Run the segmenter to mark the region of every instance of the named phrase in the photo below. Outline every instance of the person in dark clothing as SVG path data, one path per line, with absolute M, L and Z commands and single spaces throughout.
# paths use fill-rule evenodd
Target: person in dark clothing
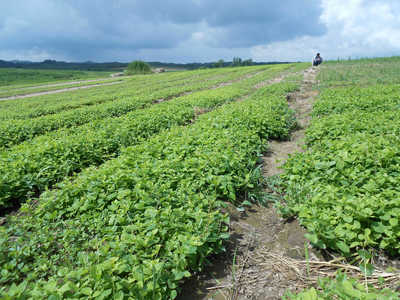
M 317 66 L 321 64 L 323 60 L 321 56 L 320 57 L 320 53 L 317 53 L 316 57 L 313 59 L 313 66 Z

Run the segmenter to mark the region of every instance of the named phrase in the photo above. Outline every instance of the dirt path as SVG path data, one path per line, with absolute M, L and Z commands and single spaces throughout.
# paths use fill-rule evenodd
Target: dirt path
M 86 86 L 73 87 L 69 88 L 65 88 L 56 90 L 39 92 L 21 95 L 12 96 L 8 97 L 0 98 L 0 101 L 10 100 L 14 100 L 19 99 L 31 97 L 44 95 L 53 94 L 64 92 L 77 90 L 82 89 L 86 89 L 94 87 L 105 86 L 113 85 L 122 83 L 124 81 L 120 80 L 122 81 L 115 81 L 108 83 L 104 83 L 94 84 Z M 80 82 L 76 82 L 77 84 Z
M 231 218 L 230 230 L 231 238 L 225 254 L 211 259 L 211 266 L 207 267 L 205 271 L 192 279 L 185 285 L 182 294 L 178 299 L 208 300 L 261 299 L 280 299 L 288 289 L 301 286 L 297 272 L 286 263 L 291 260 L 304 260 L 305 254 L 305 247 L 308 243 L 304 237 L 305 231 L 296 220 L 288 222 L 281 218 L 272 205 L 269 207 L 255 206 L 245 213 L 240 213 L 232 205 L 228 208 Z M 289 154 L 302 150 L 305 129 L 309 123 L 313 100 L 317 97 L 317 92 L 312 90 L 312 86 L 316 79 L 317 69 L 310 68 L 304 71 L 304 77 L 300 91 L 288 96 L 289 106 L 296 111 L 296 115 L 299 125 L 289 141 L 270 141 L 270 151 L 263 157 L 263 173 L 266 178 L 281 173 L 279 167 L 287 158 Z M 279 82 L 285 78 L 281 76 L 269 81 L 269 84 Z M 317 259 L 319 253 L 314 253 L 309 249 L 310 259 Z M 256 87 L 263 87 L 266 83 Z
M 296 117 L 299 127 L 296 131 L 293 132 L 289 141 L 270 141 L 269 146 L 270 150 L 264 158 L 264 176 L 267 177 L 275 175 L 280 173 L 279 166 L 287 159 L 289 154 L 302 151 L 303 140 L 305 134 L 305 130 L 308 126 L 310 119 L 310 115 L 312 108 L 313 99 L 317 96 L 318 92 L 311 89 L 315 81 L 317 69 L 307 69 L 304 73 L 304 79 L 300 91 L 294 94 L 288 95 L 288 99 L 289 107 L 296 111 Z M 282 163 L 277 163 L 278 159 Z

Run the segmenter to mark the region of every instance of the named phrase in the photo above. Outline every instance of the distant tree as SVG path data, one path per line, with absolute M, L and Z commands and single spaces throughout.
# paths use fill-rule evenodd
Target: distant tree
M 242 66 L 252 66 L 253 64 L 253 63 L 252 59 L 246 59 L 248 60 L 244 60 L 242 63 Z
M 142 61 L 134 61 L 130 63 L 129 62 L 126 72 L 127 75 L 144 74 L 152 73 L 150 65 Z
M 237 67 L 237 66 L 241 66 L 242 64 L 242 59 L 239 57 L 234 57 L 232 62 L 232 66 Z
M 218 60 L 215 64 L 214 62 L 213 67 L 217 68 L 221 68 L 224 67 L 225 62 L 223 61 L 225 60 L 222 59 Z

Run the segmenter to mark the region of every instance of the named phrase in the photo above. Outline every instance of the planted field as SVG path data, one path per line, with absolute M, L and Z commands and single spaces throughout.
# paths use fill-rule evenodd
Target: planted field
M 182 278 L 191 275 L 188 271 L 199 268 L 205 257 L 211 253 L 222 249 L 222 242 L 226 237 L 226 217 L 217 210 L 221 205 L 220 198 L 235 201 L 235 195 L 255 183 L 257 176 L 252 170 L 256 162 L 258 153 L 266 148 L 263 139 L 287 136 L 293 124 L 293 118 L 282 95 L 274 91 L 271 95 L 266 88 L 244 102 L 236 103 L 199 117 L 195 124 L 186 128 L 175 128 L 159 135 L 135 147 L 125 149 L 120 157 L 105 164 L 98 170 L 90 169 L 71 182 L 64 182 L 57 190 L 43 194 L 33 215 L 24 221 L 20 217 L 14 225 L 22 230 L 17 242 L 26 247 L 25 255 L 18 251 L 10 251 L 8 237 L 15 229 L 4 230 L 2 240 L 3 260 L 3 282 L 20 282 L 18 293 L 29 295 L 42 294 L 75 297 L 110 295 L 129 295 L 135 298 L 175 298 L 177 285 Z M 54 251 L 58 253 L 45 269 L 36 268 Z M 17 259 L 16 266 L 22 264 L 26 267 L 21 270 L 6 262 Z M 61 287 L 56 284 L 61 277 L 64 281 Z M 20 228 L 29 224 L 30 230 Z M 50 227 L 55 234 L 48 235 Z M 22 286 L 30 287 L 23 292 Z M 76 285 L 77 278 L 82 285 Z M 114 281 L 119 283 L 113 289 Z
M 31 139 L 36 136 L 44 134 L 62 128 L 69 128 L 82 125 L 90 122 L 110 117 L 116 117 L 121 116 L 131 111 L 148 106 L 154 103 L 178 96 L 186 93 L 218 86 L 218 85 L 233 81 L 238 80 L 244 76 L 249 76 L 253 73 L 257 72 L 257 69 L 243 68 L 240 72 L 236 71 L 228 72 L 221 76 L 212 76 L 208 81 L 201 77 L 182 81 L 176 81 L 145 87 L 137 92 L 138 86 L 130 87 L 126 85 L 117 87 L 123 92 L 116 94 L 111 94 L 107 99 L 116 99 L 113 101 L 107 101 L 103 103 L 80 107 L 54 114 L 48 111 L 49 107 L 43 107 L 45 115 L 34 118 L 20 120 L 16 119 L 10 120 L 0 121 L 0 148 L 9 148 L 22 142 Z M 34 105 L 33 112 L 25 109 L 24 114 L 29 113 L 38 114 L 37 107 Z M 284 70 L 287 66 L 280 67 L 273 69 L 271 75 L 275 72 Z M 15 104 L 7 109 L 12 110 L 18 104 Z M 96 96 L 95 99 L 100 100 L 102 96 Z M 56 112 L 60 104 L 57 104 Z M 7 111 L 2 114 L 6 115 Z
M 257 183 L 260 177 L 255 168 L 259 153 L 266 149 L 268 138 L 287 138 L 295 123 L 294 117 L 286 102 L 286 95 L 298 87 L 295 83 L 284 82 L 260 88 L 260 84 L 291 70 L 290 65 L 195 72 L 185 72 L 187 80 L 174 73 L 162 77 L 165 81 L 148 78 L 153 84 L 154 91 L 143 81 L 135 97 L 135 91 L 123 91 L 127 98 L 107 101 L 102 104 L 79 105 L 79 99 L 64 112 L 59 113 L 50 99 L 38 99 L 37 106 L 44 110 L 47 104 L 55 110 L 36 117 L 29 116 L 30 110 L 35 111 L 34 98 L 29 101 L 23 100 L 27 108 L 23 119 L 15 118 L 1 121 L 2 128 L 26 128 L 30 133 L 23 135 L 9 131 L 9 138 L 0 154 L 1 166 L 0 200 L 2 208 L 13 206 L 30 198 L 17 217 L 8 217 L 6 226 L 0 226 L 1 295 L 16 298 L 47 298 L 51 296 L 63 298 L 117 298 L 154 299 L 175 298 L 182 279 L 201 267 L 206 257 L 223 249 L 223 241 L 227 239 L 228 218 L 220 209 L 225 199 L 240 204 L 236 197 Z M 10 102 L 6 108 L 10 113 L 14 106 Z M 15 117 L 23 116 L 15 110 Z M 84 118 L 83 110 L 90 117 Z
M 137 110 L 118 118 L 109 118 L 67 130 L 57 131 L 51 134 L 40 136 L 28 142 L 12 148 L 0 157 L 1 165 L 1 172 L 4 176 L 0 180 L 0 207 L 13 206 L 33 194 L 38 194 L 58 181 L 88 166 L 100 164 L 106 160 L 119 155 L 121 148 L 137 143 L 162 130 L 177 125 L 187 124 L 196 117 L 197 112 L 211 110 L 215 107 L 234 100 L 251 92 L 256 84 L 265 79 L 265 74 L 262 73 L 234 85 L 223 87 L 213 90 L 207 90 L 176 98 L 170 101 L 155 105 L 143 110 Z M 290 90 L 290 84 L 284 85 Z
M 163 82 L 161 83 L 172 82 L 181 79 L 189 79 L 189 78 L 205 76 L 205 78 L 210 74 L 218 75 L 223 73 L 217 70 L 202 70 L 195 72 L 191 72 L 191 74 L 182 74 L 182 72 L 174 74 L 159 74 L 151 76 L 142 76 L 138 75 L 132 76 L 126 76 L 114 78 L 105 78 L 103 77 L 109 74 L 104 74 L 102 78 L 86 80 L 67 81 L 55 83 L 50 82 L 45 84 L 33 84 L 4 86 L 0 88 L 0 100 L 10 100 L 28 98 L 35 96 L 35 99 L 42 94 L 45 95 L 49 95 L 61 92 L 70 91 L 76 89 L 103 85 L 106 86 L 120 83 L 129 79 L 129 83 L 139 83 L 140 87 L 151 86 L 152 82 L 155 83 Z M 233 72 L 239 72 L 245 70 L 233 70 Z
M 394 79 L 371 83 L 369 76 L 371 65 L 364 61 L 357 65 L 353 62 L 324 64 L 319 73 L 319 95 L 312 108 L 311 121 L 306 131 L 304 152 L 291 155 L 284 165 L 284 172 L 275 180 L 280 192 L 279 197 L 259 191 L 267 183 L 272 192 L 274 176 L 266 181 L 262 178 L 275 163 L 261 156 L 270 148 L 272 152 L 296 142 L 291 136 L 297 134 L 305 123 L 300 109 L 307 109 L 311 87 L 300 84 L 305 64 L 217 69 L 135 76 L 118 85 L 10 101 L 0 102 L 0 210 L 3 214 L 18 209 L 15 213 L 0 219 L 0 298 L 9 299 L 176 299 L 185 280 L 203 270 L 210 256 L 226 251 L 231 232 L 236 233 L 227 213 L 234 206 L 251 220 L 252 211 L 242 211 L 255 200 L 275 199 L 282 215 L 299 219 L 314 247 L 325 249 L 325 253 L 344 256 L 340 262 L 364 263 L 365 282 L 361 284 L 349 274 L 338 273 L 337 279 L 311 280 L 310 263 L 305 268 L 308 282 L 315 287 L 299 293 L 286 294 L 286 299 L 352 299 L 377 297 L 396 300 L 397 294 L 393 290 L 368 287 L 374 254 L 380 253 L 388 258 L 400 257 L 400 188 L 400 118 L 400 88 Z M 259 266 L 270 266 L 258 255 L 263 238 L 246 248 L 247 256 L 239 274 L 234 273 L 229 295 L 239 295 L 234 289 L 262 279 L 265 270 L 251 278 L 245 278 L 246 267 L 254 258 Z M 267 227 L 283 226 L 279 220 L 262 220 L 260 231 L 268 231 Z M 233 269 L 241 254 L 239 248 L 234 250 Z M 372 62 L 385 70 L 386 61 Z M 354 68 L 363 71 L 354 81 Z M 391 286 L 384 277 L 382 287 Z M 303 263 L 292 259 L 292 265 Z

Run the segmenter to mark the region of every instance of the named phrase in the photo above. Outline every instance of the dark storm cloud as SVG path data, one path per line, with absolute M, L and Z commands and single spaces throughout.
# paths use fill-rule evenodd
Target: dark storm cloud
M 284 41 L 298 36 L 309 35 L 321 35 L 325 28 L 318 23 L 321 9 L 319 0 L 308 0 L 298 1 L 294 0 L 278 1 L 252 0 L 242 1 L 212 0 L 116 0 L 112 1 L 100 0 L 95 1 L 61 0 L 15 0 L 0 4 L 0 53 L 20 53 L 31 49 L 54 56 L 74 60 L 120 60 L 125 58 L 115 57 L 110 53 L 133 53 L 147 49 L 162 49 L 175 48 L 192 40 L 197 33 L 197 42 L 201 47 L 236 48 L 244 48 L 276 41 Z
M 300 1 L 294 0 L 278 1 L 265 1 L 249 0 L 234 4 L 226 0 L 217 2 L 215 12 L 205 18 L 211 26 L 219 27 L 223 29 L 220 38 L 222 44 L 234 47 L 253 46 L 265 43 L 288 40 L 297 36 L 308 35 L 320 35 L 324 33 L 325 27 L 319 24 L 319 19 L 322 9 L 319 5 L 319 1 Z M 212 11 L 210 4 L 210 11 Z

